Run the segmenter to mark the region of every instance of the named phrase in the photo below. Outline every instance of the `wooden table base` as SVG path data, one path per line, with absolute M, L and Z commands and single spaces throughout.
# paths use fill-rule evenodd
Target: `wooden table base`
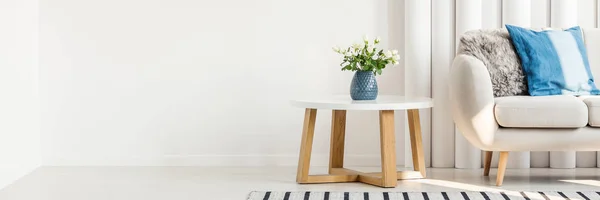
M 394 110 L 385 110 L 379 111 L 380 131 L 381 158 L 382 172 L 368 173 L 360 172 L 349 169 L 343 168 L 346 116 L 346 110 L 332 110 L 332 119 L 329 171 L 329 175 L 309 175 L 310 160 L 312 148 L 316 116 L 317 110 L 308 108 L 305 112 L 303 131 L 297 175 L 297 183 L 325 183 L 348 182 L 361 182 L 382 187 L 397 187 L 397 180 L 426 178 L 426 174 L 422 146 L 419 116 L 419 111 L 416 109 L 408 110 L 408 117 L 410 133 L 412 155 L 415 171 L 397 171 L 396 167 L 394 119 Z

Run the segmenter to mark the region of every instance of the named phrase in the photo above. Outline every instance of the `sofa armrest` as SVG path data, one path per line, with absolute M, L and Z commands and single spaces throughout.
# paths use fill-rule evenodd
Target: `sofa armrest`
M 458 129 L 462 134 L 470 143 L 479 148 L 484 150 L 493 145 L 495 132 L 499 127 L 494 116 L 494 101 L 493 90 L 489 72 L 482 62 L 473 56 L 465 55 L 457 55 L 450 70 L 450 96 L 449 100 L 454 121 Z

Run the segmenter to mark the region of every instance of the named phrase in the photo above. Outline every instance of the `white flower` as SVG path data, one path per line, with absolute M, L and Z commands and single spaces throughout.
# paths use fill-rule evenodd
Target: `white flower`
M 363 35 L 363 41 L 366 43 L 368 43 L 369 39 L 368 35 L 364 34 L 366 35 Z
M 394 55 L 392 58 L 395 60 L 399 60 L 400 58 L 400 56 L 398 55 Z
M 346 56 L 351 56 L 354 54 L 350 51 L 348 51 L 343 54 Z
M 392 64 L 395 65 L 399 64 L 399 62 L 395 60 L 394 61 L 393 59 Z
M 388 50 L 388 52 L 387 50 L 384 54 L 386 58 L 391 58 L 393 56 L 392 52 Z
M 340 53 L 340 48 L 337 46 L 335 46 L 331 48 L 334 50 L 332 51 Z
M 393 55 L 397 55 L 398 54 L 398 50 L 393 50 L 392 53 Z
M 374 41 L 375 44 L 376 42 L 376 44 L 380 42 L 380 37 L 376 37 Z
M 362 45 L 358 43 L 354 43 L 353 46 L 353 48 L 358 49 L 359 49 L 363 46 Z
M 373 55 L 372 58 L 373 60 L 377 60 L 378 59 L 378 55 Z

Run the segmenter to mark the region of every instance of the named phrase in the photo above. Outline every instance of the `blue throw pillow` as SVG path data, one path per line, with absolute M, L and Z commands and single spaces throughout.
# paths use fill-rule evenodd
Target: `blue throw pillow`
M 522 66 L 527 78 L 530 96 L 563 95 L 598 95 L 600 92 L 595 85 L 593 77 L 590 68 L 586 49 L 583 41 L 582 32 L 579 26 L 564 30 L 555 30 L 537 31 L 510 25 L 506 25 L 515 49 L 521 60 Z

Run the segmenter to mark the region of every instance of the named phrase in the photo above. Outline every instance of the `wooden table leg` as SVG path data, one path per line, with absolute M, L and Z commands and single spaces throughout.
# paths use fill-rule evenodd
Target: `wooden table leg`
M 309 171 L 315 124 L 317 109 L 306 109 L 305 114 L 304 122 L 298 167 L 297 176 L 297 183 L 325 183 L 348 182 L 355 182 L 358 178 L 358 174 L 350 173 L 345 173 L 342 168 L 332 168 L 329 175 L 309 175 Z M 343 164 L 343 142 L 341 147 L 340 147 L 339 143 L 335 142 L 336 146 L 336 149 L 341 149 L 336 152 L 334 157 L 336 161 L 334 166 L 341 165 Z M 345 110 L 342 116 L 340 111 L 339 115 L 334 113 L 334 120 L 345 121 Z M 338 139 L 341 134 L 343 140 L 343 131 L 335 131 Z M 345 130 L 338 127 L 334 130 Z
M 297 183 L 305 183 L 309 181 L 309 172 L 310 162 L 314 133 L 317 110 L 308 108 L 305 111 L 304 123 L 303 128 L 301 143 L 299 158 L 297 173 Z
M 420 172 L 423 178 L 427 177 L 426 176 L 426 172 L 422 142 L 421 130 L 420 126 L 419 109 L 408 109 L 408 120 L 410 132 L 411 147 L 414 170 Z
M 354 170 L 343 168 L 344 160 L 344 148 L 346 113 L 346 110 L 334 110 L 332 113 L 332 123 L 330 160 L 329 175 L 309 175 L 310 160 L 315 126 L 315 122 L 317 109 L 306 109 L 302 137 L 297 175 L 297 183 L 323 183 L 346 182 L 353 182 L 357 181 L 382 187 L 397 187 L 397 179 L 417 179 L 425 177 L 425 169 L 419 122 L 418 110 L 409 110 L 409 124 L 411 132 L 411 143 L 413 154 L 413 160 L 415 164 L 415 171 L 396 171 L 396 165 L 394 114 L 394 110 L 385 110 L 379 111 L 382 172 L 369 173 L 359 172 Z
M 333 110 L 332 113 L 331 131 L 330 148 L 329 173 L 332 174 L 332 169 L 337 168 L 343 168 L 344 158 L 345 135 L 346 119 L 346 110 Z
M 394 118 L 394 110 L 383 110 L 379 112 L 380 128 L 380 134 L 381 156 L 382 164 L 381 187 L 393 187 L 397 186 L 396 154 L 395 153 L 395 141 Z

